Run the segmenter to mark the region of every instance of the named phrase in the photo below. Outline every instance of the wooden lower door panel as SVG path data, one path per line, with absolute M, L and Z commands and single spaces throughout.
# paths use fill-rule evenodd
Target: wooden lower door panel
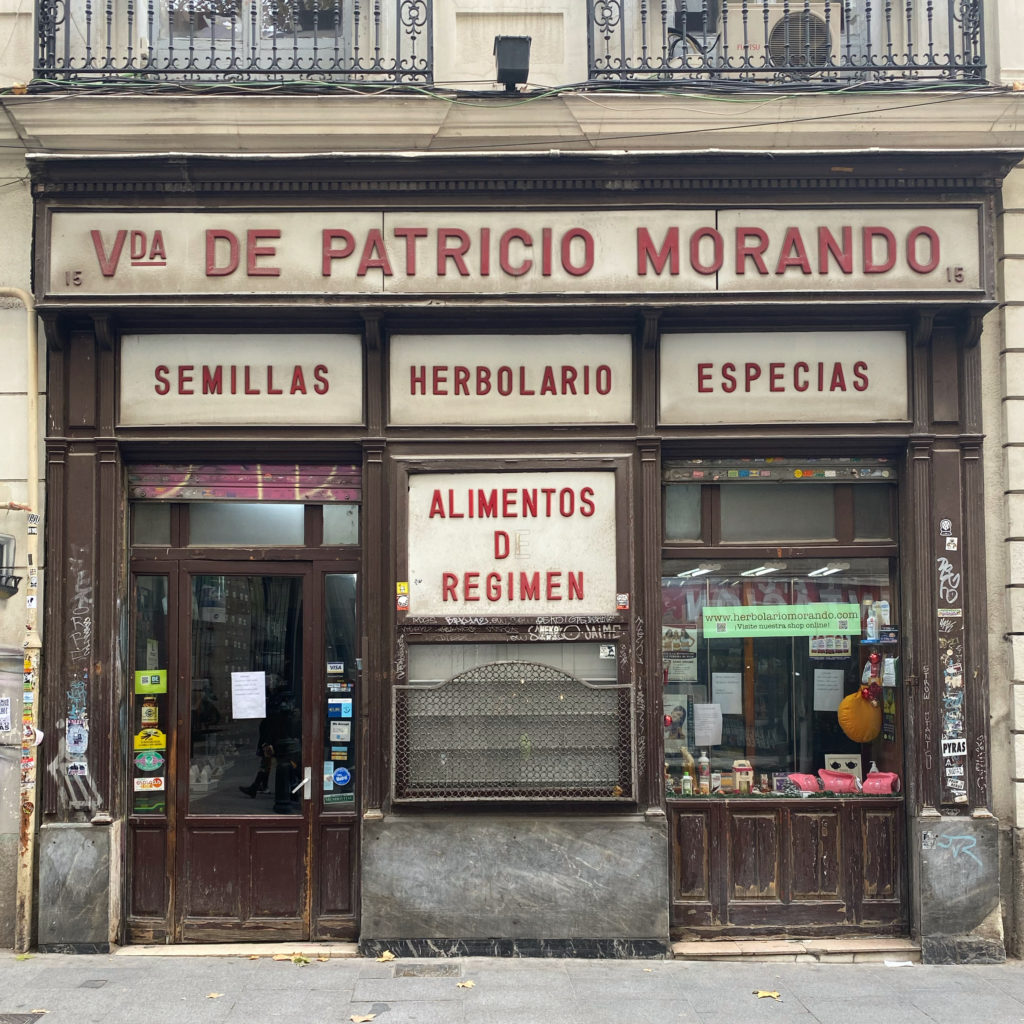
M 874 809 L 864 815 L 860 825 L 860 839 L 862 843 L 861 861 L 863 868 L 861 878 L 861 918 L 863 922 L 885 924 L 900 920 L 904 912 L 903 860 L 902 849 L 904 829 L 903 822 L 903 806 Z
M 711 925 L 717 920 L 712 890 L 713 806 L 706 805 L 686 810 L 681 810 L 671 816 L 671 896 L 673 908 L 673 918 L 688 927 Z
M 315 938 L 357 938 L 357 909 L 356 905 L 358 846 L 358 821 L 354 818 L 349 820 L 322 822 L 318 830 L 314 850 L 314 864 L 316 892 L 313 929 Z
M 181 934 L 183 939 L 215 941 L 234 938 L 301 939 L 307 936 L 305 908 L 306 894 L 306 851 L 304 823 L 298 818 L 278 823 L 254 820 L 185 824 L 183 839 L 181 885 Z
M 165 818 L 149 823 L 130 822 L 128 832 L 128 861 L 129 881 L 126 929 L 128 942 L 149 943 L 165 941 L 171 932 L 170 913 L 170 874 L 168 868 L 168 826 Z

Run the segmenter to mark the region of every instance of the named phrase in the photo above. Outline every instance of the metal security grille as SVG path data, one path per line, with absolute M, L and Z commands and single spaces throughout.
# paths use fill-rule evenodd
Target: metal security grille
M 396 686 L 394 692 L 394 795 L 400 801 L 447 800 L 632 800 L 634 789 L 631 699 L 628 685 L 591 683 L 547 665 L 521 661 L 505 661 L 475 667 L 440 683 Z

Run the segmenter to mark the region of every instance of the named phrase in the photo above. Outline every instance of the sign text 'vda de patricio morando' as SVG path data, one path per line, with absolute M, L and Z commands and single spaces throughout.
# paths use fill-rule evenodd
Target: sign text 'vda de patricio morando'
M 210 292 L 471 293 L 552 293 L 806 290 L 828 285 L 844 290 L 978 290 L 980 277 L 978 211 L 969 207 L 809 210 L 644 210 L 479 212 L 281 211 L 250 213 L 210 213 L 197 211 L 55 212 L 53 218 L 48 294 Z
M 562 613 L 608 614 L 615 611 L 614 475 L 609 472 L 549 472 L 494 474 L 414 474 L 409 481 L 409 556 L 410 612 L 423 615 L 473 614 L 510 615 Z

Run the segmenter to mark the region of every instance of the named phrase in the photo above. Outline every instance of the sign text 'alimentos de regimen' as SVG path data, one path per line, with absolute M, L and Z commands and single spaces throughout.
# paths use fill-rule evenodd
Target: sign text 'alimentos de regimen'
M 414 615 L 488 615 L 613 614 L 616 608 L 615 479 L 612 471 L 553 471 L 543 472 L 412 474 L 409 479 L 408 532 L 409 612 Z
M 224 294 L 455 295 L 523 295 L 645 294 L 849 291 L 896 292 L 981 291 L 979 206 L 896 208 L 639 210 L 463 211 L 276 210 L 240 213 L 187 210 L 53 211 L 50 223 L 50 259 L 42 288 L 47 296 Z

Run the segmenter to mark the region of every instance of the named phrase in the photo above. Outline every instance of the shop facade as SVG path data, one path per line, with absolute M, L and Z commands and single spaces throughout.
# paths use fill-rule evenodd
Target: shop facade
M 53 573 L 48 587 L 43 730 L 57 739 L 57 762 L 40 783 L 39 948 L 105 949 L 108 943 L 351 938 L 366 951 L 662 955 L 672 936 L 913 934 L 932 961 L 1002 959 L 997 819 L 991 815 L 979 330 L 995 299 L 995 197 L 1011 158 L 952 156 L 956 173 L 937 174 L 927 156 L 834 158 L 692 157 L 685 163 L 652 157 L 377 160 L 194 160 L 182 176 L 144 158 L 34 162 L 37 293 L 48 339 L 47 550 Z M 839 726 L 840 703 L 853 694 L 879 728 L 859 741 Z

